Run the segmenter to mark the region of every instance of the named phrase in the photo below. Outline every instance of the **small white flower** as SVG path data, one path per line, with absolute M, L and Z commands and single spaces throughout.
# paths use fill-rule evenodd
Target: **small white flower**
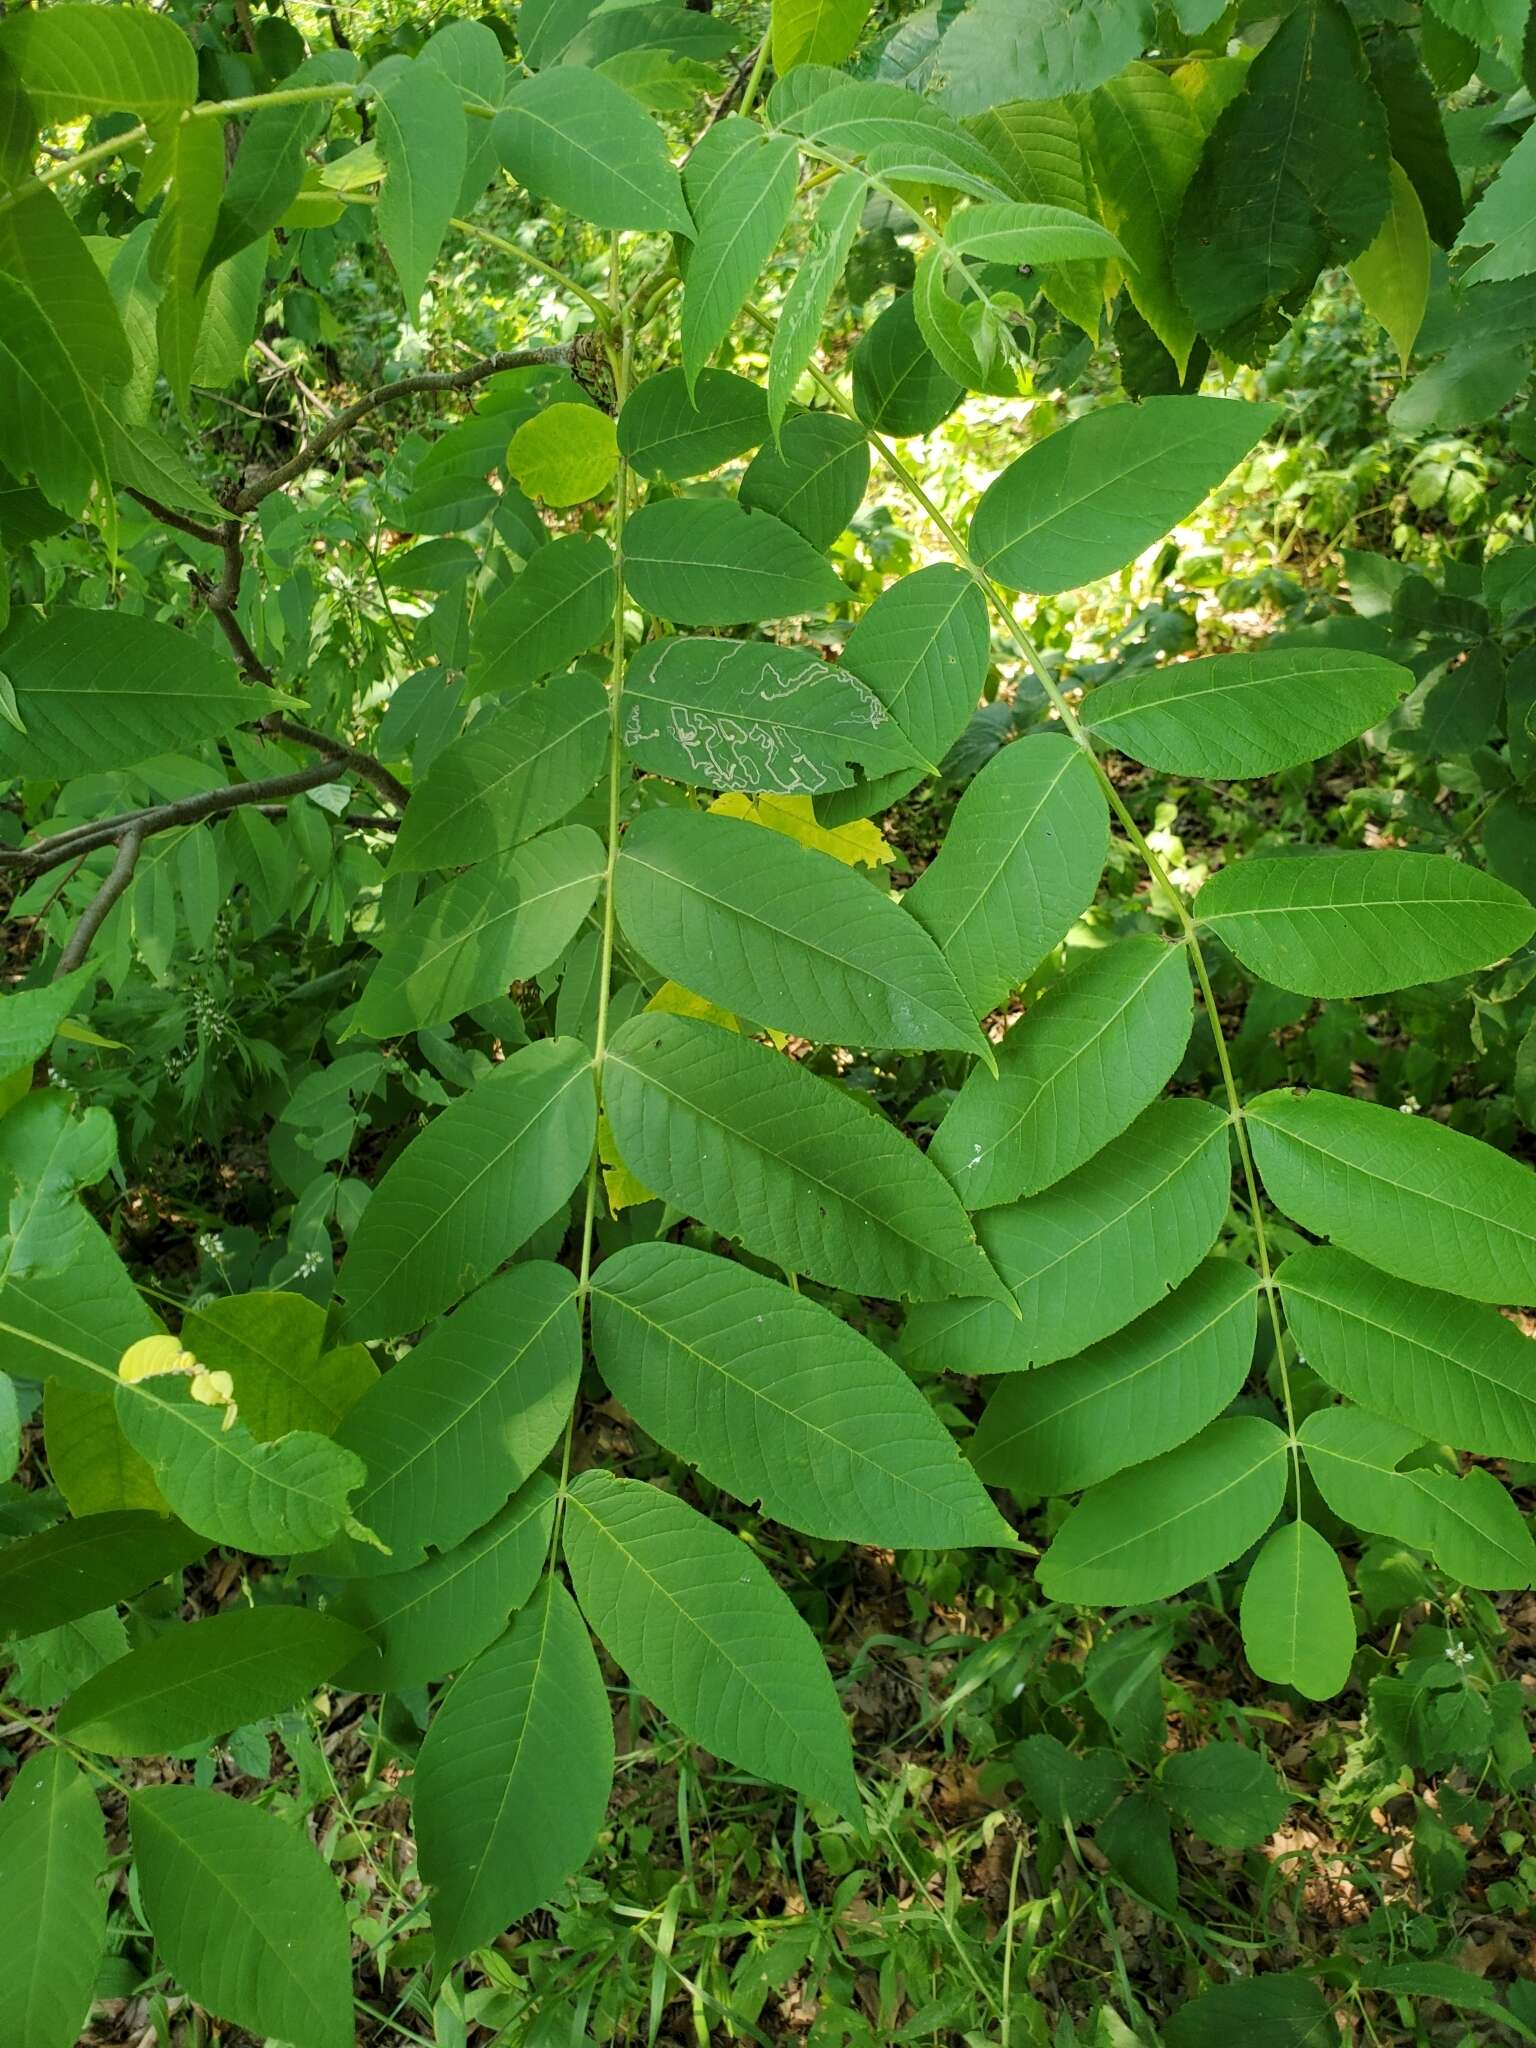
M 1420 1111 L 1421 1106 L 1417 1098 L 1410 1094 L 1398 1105 L 1399 1113 L 1408 1114 L 1414 1114 Z
M 1469 1650 L 1461 1640 L 1457 1640 L 1447 1646 L 1443 1654 L 1458 1670 L 1465 1670 L 1475 1662 L 1474 1653 Z
M 225 1244 L 220 1233 L 201 1233 L 197 1240 L 197 1248 L 203 1256 L 217 1260 L 223 1259 L 225 1255 Z
M 322 1262 L 320 1253 L 312 1248 L 303 1255 L 296 1270 L 295 1277 L 299 1279 L 307 1279 L 319 1271 Z

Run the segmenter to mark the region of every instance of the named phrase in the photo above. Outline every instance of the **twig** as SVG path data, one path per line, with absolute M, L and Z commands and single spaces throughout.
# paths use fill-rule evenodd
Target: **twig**
M 295 796 L 334 778 L 335 758 L 328 755 L 324 761 L 288 774 L 219 788 L 67 830 L 28 847 L 0 851 L 0 863 L 18 867 L 31 879 L 113 842 L 124 843 L 131 836 L 141 840 L 163 831 L 189 825 L 251 803 L 261 803 Z
M 110 911 L 131 882 L 144 838 L 144 828 L 135 825 L 129 827 L 120 840 L 112 867 L 84 912 L 60 955 L 53 977 L 56 981 L 70 974 L 84 962 L 93 941 Z
M 403 810 L 409 801 L 410 792 L 379 762 L 371 756 L 323 733 L 279 715 L 270 715 L 263 723 L 264 729 L 322 752 L 332 763 L 340 763 L 368 782 L 397 809 Z
M 369 392 L 335 415 L 283 463 L 261 473 L 229 502 L 229 510 L 236 516 L 248 513 L 274 491 L 306 472 L 333 442 L 375 410 L 399 399 L 431 392 L 463 391 L 503 371 L 539 365 L 568 365 L 571 358 L 570 343 L 560 343 L 497 353 L 455 372 L 422 372 Z

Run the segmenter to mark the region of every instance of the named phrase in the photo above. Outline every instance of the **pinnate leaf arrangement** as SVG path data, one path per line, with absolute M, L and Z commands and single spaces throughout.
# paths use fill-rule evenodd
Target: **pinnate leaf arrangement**
M 872 20 L 868 0 L 699 12 L 523 1 L 511 29 L 454 19 L 407 57 L 301 44 L 237 94 L 193 26 L 140 5 L 13 8 L 0 23 L 0 535 L 18 570 L 0 658 L 0 783 L 25 825 L 3 856 L 46 952 L 0 1008 L 0 1367 L 40 1398 L 53 1513 L 12 1514 L 0 1560 L 0 1637 L 22 1643 L 103 1616 L 113 1645 L 67 1693 L 0 1805 L 10 1940 L 44 1961 L 0 1981 L 0 2033 L 37 2048 L 76 2039 L 106 1935 L 106 1859 L 131 1846 L 141 1913 L 174 1985 L 222 2021 L 307 2048 L 353 2039 L 347 1920 L 319 1848 L 275 1809 L 134 1760 L 183 1756 L 328 1687 L 419 1700 L 424 1731 L 406 1765 L 436 1968 L 445 1975 L 564 1888 L 602 1828 L 614 1771 L 614 1673 L 713 1757 L 862 1826 L 848 1715 L 772 1541 L 748 1542 L 706 1505 L 724 1494 L 802 1537 L 903 1550 L 1001 1546 L 1050 1600 L 1099 1616 L 1221 1579 L 1259 1678 L 1325 1700 L 1348 1682 L 1357 1634 L 1340 1545 L 1384 1534 L 1472 1588 L 1529 1587 L 1536 1546 L 1489 1460 L 1536 1460 L 1536 1377 L 1504 1306 L 1536 1301 L 1536 1181 L 1527 1167 L 1440 1122 L 1337 1093 L 1239 1093 L 1211 963 L 1308 998 L 1363 999 L 1501 963 L 1536 933 L 1527 897 L 1463 860 L 1399 850 L 1284 851 L 1230 862 L 1193 896 L 1168 872 L 1121 792 L 1128 767 L 1235 784 L 1325 757 L 1390 717 L 1416 677 L 1350 646 L 1256 646 L 1068 690 L 1029 637 L 1029 602 L 1120 573 L 1286 431 L 1280 408 L 1239 395 L 1326 265 L 1356 264 L 1368 306 L 1411 348 L 1415 249 L 1470 238 L 1469 288 L 1536 262 L 1504 171 L 1467 222 L 1392 96 L 1415 40 L 1329 0 L 1302 0 L 1255 49 L 1198 6 L 1076 8 L 997 0 Z M 101 987 L 166 984 L 181 919 L 228 902 L 353 944 L 333 1030 L 279 1131 L 288 1168 L 307 1156 L 318 1253 L 163 1325 L 83 1198 L 112 1175 L 119 1133 L 91 1087 L 113 1045 L 88 1023 Z M 282 455 L 213 473 L 203 394 L 228 384 L 296 253 L 338 224 L 384 249 L 409 318 L 460 242 L 545 269 L 564 332 L 370 392 Z M 276 581 L 307 575 L 282 527 L 380 408 L 413 399 L 452 409 L 387 486 L 432 605 L 382 723 L 352 679 L 313 674 Z M 902 448 L 974 395 L 1018 397 L 1039 317 L 1114 333 L 1125 391 L 1028 417 L 1030 440 L 953 521 Z M 938 775 L 1002 674 L 1039 713 L 968 778 L 934 858 L 894 894 L 874 819 Z M 835 550 L 875 476 L 933 536 L 933 557 L 870 593 L 852 589 Z M 822 348 L 854 242 L 872 211 L 913 251 L 910 280 L 840 362 Z M 593 289 L 472 218 L 508 190 L 607 249 Z M 690 1477 L 673 1490 L 604 1469 L 576 1420 L 603 1392 Z M 409 1067 L 435 1080 L 364 1186 L 338 1170 L 369 1097 Z M 858 1075 L 930 1054 L 948 1078 L 929 1144 L 871 1103 Z M 33 543 L 81 524 L 99 540 L 101 576 L 71 592 L 35 569 Z M 247 1597 L 187 1624 L 173 1588 L 219 1552 Z M 152 547 L 181 563 L 179 610 L 112 574 Z M 1131 916 L 1095 914 L 1106 861 L 1140 863 L 1147 884 Z M 1187 1084 L 1192 1033 L 1212 1033 L 1221 1088 L 1207 1101 Z M 963 1450 L 940 1411 L 982 1383 Z M 687 123 L 657 81 L 705 79 Z M 128 167 L 103 217 L 80 196 Z

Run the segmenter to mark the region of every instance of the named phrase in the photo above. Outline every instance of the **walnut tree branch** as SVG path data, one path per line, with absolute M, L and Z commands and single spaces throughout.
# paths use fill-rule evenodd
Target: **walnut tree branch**
M 369 783 L 398 810 L 404 810 L 411 793 L 375 758 L 334 738 L 279 714 L 271 714 L 262 721 L 265 730 L 319 751 L 334 765 L 343 767 Z
M 60 955 L 53 978 L 62 979 L 83 964 L 93 941 L 110 911 L 131 882 L 145 835 L 142 826 L 132 825 L 121 835 L 112 867 L 83 913 Z

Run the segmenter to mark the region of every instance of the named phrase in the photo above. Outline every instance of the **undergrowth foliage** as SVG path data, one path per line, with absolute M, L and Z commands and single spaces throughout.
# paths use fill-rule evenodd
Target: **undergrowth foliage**
M 1240 1089 L 1211 963 L 1304 998 L 1354 999 L 1471 976 L 1536 934 L 1527 894 L 1444 853 L 1278 846 L 1183 892 L 1121 793 L 1127 763 L 1206 785 L 1284 774 L 1392 720 L 1420 677 L 1340 636 L 1139 668 L 1082 695 L 1035 648 L 1029 606 L 1115 573 L 1163 539 L 1284 428 L 1277 405 L 1197 389 L 1214 354 L 1240 392 L 1328 265 L 1345 264 L 1406 357 L 1423 313 L 1432 245 L 1464 240 L 1469 300 L 1530 267 L 1512 157 L 1466 224 L 1417 35 L 1306 0 L 1251 48 L 1214 6 L 1035 10 L 998 0 L 878 22 L 854 65 L 868 0 L 776 1 L 765 29 L 686 10 L 524 0 L 513 33 L 465 19 L 380 62 L 267 34 L 241 92 L 171 16 L 129 4 L 12 10 L 0 29 L 0 529 L 17 569 L 0 663 L 0 769 L 20 831 L 3 856 L 43 947 L 0 1007 L 0 1362 L 39 1411 L 53 1493 L 0 1551 L 0 1637 L 94 1626 L 108 1653 L 87 1660 L 0 1809 L 10 1932 L 37 1963 L 0 1981 L 5 2039 L 68 2048 L 89 2002 L 105 1929 L 106 1810 L 165 1970 L 211 2014 L 305 2048 L 353 2039 L 348 1925 L 322 1856 L 277 1814 L 201 1782 L 155 1782 L 133 1759 L 185 1757 L 328 1686 L 377 1695 L 438 1689 L 408 1784 L 438 1972 L 471 1957 L 579 1872 L 608 1811 L 615 1747 L 602 1658 L 713 1757 L 863 1826 L 848 1722 L 814 1634 L 754 1546 L 676 1490 L 578 1465 L 578 1390 L 600 1391 L 702 1481 L 804 1536 L 897 1550 L 999 1547 L 1057 1603 L 1136 1610 L 1226 1573 L 1252 1672 L 1316 1701 L 1346 1686 L 1356 1647 L 1347 1532 L 1393 1538 L 1470 1588 L 1529 1587 L 1536 1545 L 1490 1460 L 1536 1461 L 1536 1399 L 1525 1338 L 1498 1306 L 1536 1301 L 1536 1180 L 1477 1137 L 1333 1090 Z M 272 1141 L 303 1223 L 288 1264 L 163 1326 L 85 1201 L 118 1158 L 99 991 L 167 984 L 179 948 L 238 906 L 257 930 L 361 936 L 324 1058 Z M 286 451 L 219 471 L 197 439 L 200 394 L 230 381 L 297 248 L 339 227 L 382 243 L 411 316 L 454 237 L 543 269 L 574 315 L 561 336 L 368 391 Z M 292 511 L 347 437 L 406 400 L 472 408 L 388 475 L 388 517 L 418 543 L 372 564 L 381 586 L 425 592 L 415 672 L 387 694 L 305 660 L 321 543 Z M 1017 396 L 1041 319 L 1099 328 L 1110 305 L 1127 393 L 1040 433 L 953 523 L 900 449 L 974 393 Z M 1273 1774 L 1225 1744 L 1084 1789 L 1039 1751 L 1060 1815 L 1253 1839 L 1275 1820 Z M 873 819 L 941 773 L 1001 662 L 1042 714 L 972 775 L 916 884 L 893 895 Z M 830 557 L 877 470 L 947 547 L 861 604 Z M 609 242 L 592 286 L 467 217 L 500 176 Z M 821 344 L 856 242 L 872 215 L 916 260 L 841 367 Z M 124 1631 L 115 1610 L 219 1550 L 247 1561 L 246 1597 L 207 1618 Z M 842 1074 L 931 1053 L 952 1080 L 926 1148 Z M 369 1096 L 401 1081 L 407 1040 L 426 1051 L 403 1128 L 365 1177 L 341 1170 Z M 1094 904 L 1111 849 L 1143 870 L 1142 907 L 1036 978 Z M 98 538 L 100 573 L 61 589 L 28 550 L 76 522 Z M 931 1392 L 936 1372 L 984 1379 L 986 1404 L 963 1453 Z M 175 556 L 179 599 L 141 603 L 125 573 L 154 537 Z M 1424 60 L 1454 68 L 1463 8 L 1423 17 Z M 70 212 L 83 179 L 128 167 L 105 218 Z M 1191 1034 L 1211 1034 L 1219 1088 L 1188 1092 Z M 795 269 L 772 318 L 754 294 L 786 240 Z M 679 141 L 677 84 L 711 87 Z

